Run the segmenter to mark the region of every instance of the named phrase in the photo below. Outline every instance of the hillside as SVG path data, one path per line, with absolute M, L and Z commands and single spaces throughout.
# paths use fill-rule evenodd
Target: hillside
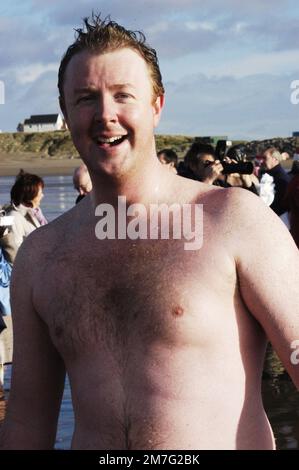
M 45 158 L 49 157 L 62 158 L 80 158 L 71 140 L 69 131 L 55 131 L 57 132 L 23 133 L 19 132 L 13 133 L 0 133 L 0 159 L 2 154 L 12 154 L 21 158 L 27 153 L 34 154 L 38 157 Z M 158 135 L 156 138 L 158 150 L 169 146 L 177 151 L 179 155 L 183 154 L 193 141 L 194 137 Z
M 0 154 L 14 154 L 15 156 L 27 153 L 34 154 L 38 157 L 61 157 L 63 158 L 78 157 L 78 154 L 72 143 L 69 131 L 58 131 L 54 132 L 46 132 L 24 133 L 20 132 L 12 133 L 0 133 Z
M 67 159 L 80 158 L 71 140 L 69 131 L 57 131 L 55 132 L 29 133 L 15 132 L 17 133 L 0 133 L 0 160 L 10 155 L 21 160 L 28 155 L 32 157 L 44 158 Z M 278 138 L 261 141 L 243 142 L 250 156 L 253 156 L 260 152 L 260 148 L 265 146 L 272 145 L 276 146 L 282 151 L 287 151 L 292 154 L 295 150 L 296 146 L 298 146 L 297 139 L 288 137 L 289 138 Z M 160 150 L 164 148 L 172 148 L 182 158 L 187 150 L 194 140 L 194 137 L 189 136 L 171 135 L 157 135 L 156 138 L 157 149 Z

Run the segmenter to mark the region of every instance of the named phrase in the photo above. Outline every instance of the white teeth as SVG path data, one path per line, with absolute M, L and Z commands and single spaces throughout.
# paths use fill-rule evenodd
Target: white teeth
M 122 139 L 123 136 L 113 136 L 115 137 L 106 138 L 102 137 L 98 137 L 98 139 L 97 139 L 99 143 L 112 143 L 118 140 Z

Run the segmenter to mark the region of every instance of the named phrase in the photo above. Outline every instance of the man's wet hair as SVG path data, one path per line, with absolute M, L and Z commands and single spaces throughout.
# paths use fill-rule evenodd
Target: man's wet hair
M 111 20 L 109 16 L 103 19 L 98 15 L 93 12 L 90 18 L 87 17 L 83 19 L 83 28 L 75 29 L 75 42 L 69 46 L 61 61 L 58 74 L 58 86 L 61 104 L 64 105 L 64 91 L 63 91 L 66 69 L 73 56 L 81 52 L 86 50 L 93 54 L 112 52 L 118 49 L 125 48 L 129 48 L 137 52 L 145 61 L 148 67 L 153 87 L 153 96 L 154 100 L 158 97 L 164 94 L 164 88 L 156 51 L 147 44 L 145 36 L 141 31 L 131 31 L 126 29 L 114 21 Z

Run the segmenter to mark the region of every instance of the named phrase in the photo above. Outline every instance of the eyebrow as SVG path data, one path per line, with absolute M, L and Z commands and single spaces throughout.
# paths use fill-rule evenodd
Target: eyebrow
M 128 88 L 134 88 L 134 86 L 132 84 L 128 83 L 121 83 L 119 84 L 115 84 L 110 87 L 112 89 Z
M 75 88 L 74 90 L 74 94 L 78 94 L 86 92 L 96 93 L 98 91 L 96 87 L 90 86 L 85 86 L 87 87 Z M 128 83 L 122 83 L 118 84 L 114 84 L 109 87 L 111 90 L 115 90 L 127 88 L 134 89 L 134 87 L 132 84 Z

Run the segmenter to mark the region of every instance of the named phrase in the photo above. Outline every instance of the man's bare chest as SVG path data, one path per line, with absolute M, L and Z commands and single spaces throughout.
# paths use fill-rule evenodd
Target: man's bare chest
M 205 254 L 182 252 L 179 244 L 160 243 L 160 245 L 142 244 L 123 245 L 123 249 L 117 245 L 114 251 L 111 246 L 101 252 L 83 253 L 76 257 L 73 252 L 63 256 L 57 256 L 48 266 L 41 276 L 35 290 L 36 309 L 47 324 L 53 341 L 60 350 L 68 354 L 95 347 L 112 350 L 125 351 L 139 343 L 145 347 L 153 342 L 160 341 L 170 345 L 187 339 L 192 342 L 194 330 L 203 318 L 205 326 L 208 312 L 221 296 L 221 289 L 231 281 L 227 272 L 227 279 L 221 278 L 214 268 L 212 259 L 208 261 Z M 213 327 L 214 320 L 210 319 L 208 329 Z M 216 282 L 220 282 L 217 289 Z M 46 284 L 48 290 L 43 289 Z

